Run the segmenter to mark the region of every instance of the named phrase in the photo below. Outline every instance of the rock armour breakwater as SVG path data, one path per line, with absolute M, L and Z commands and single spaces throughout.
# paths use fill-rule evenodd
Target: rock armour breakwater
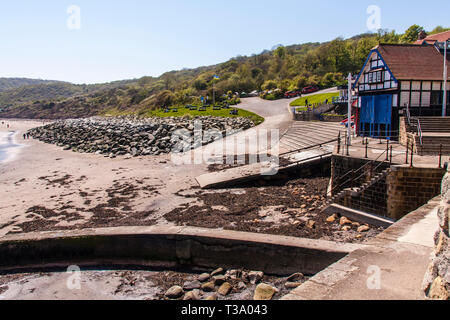
M 188 151 L 212 142 L 222 137 L 233 134 L 241 130 L 246 130 L 254 126 L 253 121 L 247 118 L 236 117 L 232 118 L 214 117 L 178 118 L 174 117 L 164 118 L 135 119 L 129 118 L 109 118 L 93 117 L 95 118 L 62 120 L 45 126 L 32 129 L 29 132 L 33 138 L 48 143 L 57 145 L 67 150 L 72 150 L 76 152 L 102 154 L 106 156 L 113 157 L 124 155 L 137 156 L 145 156 L 167 154 L 175 149 L 184 151 Z M 203 132 L 198 133 L 200 126 Z M 208 132 L 214 134 L 204 134 Z

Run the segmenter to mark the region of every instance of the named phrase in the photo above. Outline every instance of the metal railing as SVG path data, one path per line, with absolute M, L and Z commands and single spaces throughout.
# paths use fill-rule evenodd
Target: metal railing
M 410 127 L 416 127 L 420 142 L 420 145 L 423 145 L 423 133 L 421 125 L 420 119 L 416 118 L 412 118 L 411 116 L 409 103 L 407 103 L 406 106 L 406 112 L 407 116 L 408 124 Z M 417 123 L 413 125 L 412 121 L 416 121 Z

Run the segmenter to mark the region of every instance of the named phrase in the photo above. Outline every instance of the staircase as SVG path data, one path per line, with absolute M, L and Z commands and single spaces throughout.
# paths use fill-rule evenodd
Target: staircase
M 412 119 L 419 120 L 421 131 L 421 135 L 420 132 L 415 137 L 415 141 L 416 149 L 419 155 L 438 155 L 441 150 L 443 155 L 450 155 L 450 117 L 418 117 Z M 418 132 L 418 128 L 414 126 L 407 126 L 407 130 L 411 132 Z
M 391 172 L 391 168 L 388 168 L 382 171 L 383 172 L 378 173 L 367 182 L 362 185 L 358 187 L 352 188 L 348 188 L 341 191 L 327 200 L 323 207 L 320 209 L 324 210 L 332 204 L 336 202 L 337 200 L 341 200 L 343 198 L 350 192 L 352 196 L 357 196 L 361 194 L 375 184 L 387 177 L 387 175 Z

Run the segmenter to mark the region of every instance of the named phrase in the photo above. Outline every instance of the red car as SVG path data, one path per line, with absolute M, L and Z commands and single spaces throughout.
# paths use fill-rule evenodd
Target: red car
M 303 88 L 302 93 L 303 94 L 308 94 L 313 93 L 319 91 L 319 88 L 316 86 L 310 86 Z
M 300 96 L 302 94 L 298 91 L 289 91 L 285 93 L 284 97 L 287 98 L 292 98 Z

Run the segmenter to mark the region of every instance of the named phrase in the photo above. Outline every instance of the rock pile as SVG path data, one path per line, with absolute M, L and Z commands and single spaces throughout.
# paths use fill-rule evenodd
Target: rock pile
M 235 299 L 272 300 L 276 294 L 283 290 L 289 290 L 298 287 L 308 279 L 301 273 L 296 273 L 285 279 L 281 279 L 279 285 L 283 286 L 284 282 L 284 288 L 277 288 L 273 285 L 262 282 L 267 279 L 263 272 L 238 270 L 225 270 L 221 267 L 212 272 L 201 274 L 194 279 L 186 282 L 182 285 L 176 285 L 168 289 L 164 294 L 164 298 L 168 300 L 222 300 Z
M 450 210 L 450 167 L 449 170 L 444 178 L 442 186 L 442 201 L 438 211 L 439 223 L 439 229 L 435 236 L 435 250 L 433 256 L 433 260 L 428 270 L 424 280 L 424 290 L 427 298 L 435 300 L 450 300 L 450 241 L 449 232 Z
M 253 121 L 247 118 L 236 117 L 232 118 L 214 117 L 197 117 L 193 119 L 176 117 L 162 118 L 135 119 L 126 117 L 118 118 L 107 118 L 96 117 L 85 119 L 63 120 L 41 127 L 32 129 L 29 132 L 33 138 L 62 147 L 66 150 L 72 150 L 76 152 L 102 154 L 106 156 L 113 157 L 124 155 L 133 156 L 142 156 L 167 154 L 173 151 L 184 152 L 200 147 L 223 137 L 234 134 L 239 131 L 248 129 L 254 126 Z

